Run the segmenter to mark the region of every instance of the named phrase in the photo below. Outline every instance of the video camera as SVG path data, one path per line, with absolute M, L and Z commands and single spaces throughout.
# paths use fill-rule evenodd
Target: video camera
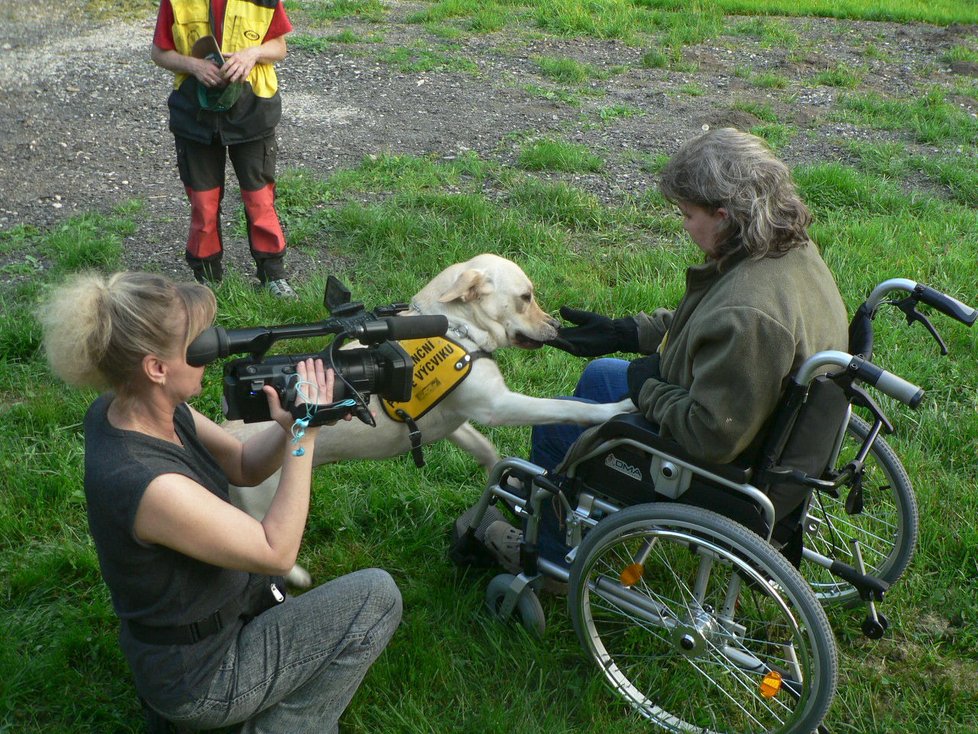
M 240 419 L 247 423 L 270 420 L 270 415 L 263 385 L 270 385 L 277 390 L 283 407 L 296 418 L 310 418 L 310 425 L 317 425 L 353 414 L 372 427 L 374 420 L 367 406 L 371 394 L 396 402 L 409 401 L 412 391 L 413 361 L 396 340 L 443 336 L 449 324 L 444 316 L 416 316 L 401 318 L 396 315 L 408 308 L 407 304 L 397 303 L 367 311 L 360 302 L 351 302 L 351 292 L 336 278 L 328 276 L 323 303 L 332 317 L 317 323 L 226 330 L 221 327 L 211 327 L 202 332 L 187 348 L 187 363 L 199 367 L 227 355 L 248 352 L 249 356 L 227 362 L 223 368 L 224 413 L 228 419 Z M 322 359 L 325 367 L 334 369 L 335 379 L 332 404 L 296 405 L 299 389 L 296 364 L 311 357 Z M 271 345 L 279 340 L 330 335 L 335 335 L 328 348 L 320 353 L 264 357 Z M 339 351 L 339 347 L 348 339 L 355 339 L 367 346 Z

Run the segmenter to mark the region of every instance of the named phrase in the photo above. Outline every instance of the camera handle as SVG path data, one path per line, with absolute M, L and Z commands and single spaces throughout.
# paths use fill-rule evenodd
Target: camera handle
M 371 413 L 361 403 L 353 398 L 347 398 L 328 404 L 310 404 L 294 405 L 288 410 L 295 420 L 301 420 L 309 426 L 318 426 L 342 419 L 349 415 L 354 415 L 369 425 L 373 425 Z

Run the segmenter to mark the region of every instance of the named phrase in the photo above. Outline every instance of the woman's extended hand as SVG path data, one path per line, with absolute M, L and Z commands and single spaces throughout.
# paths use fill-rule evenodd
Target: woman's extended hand
M 633 317 L 613 319 L 603 315 L 566 306 L 560 308 L 561 317 L 575 326 L 562 326 L 558 329 L 556 338 L 546 343 L 576 356 L 596 357 L 619 352 L 639 352 L 638 324 Z

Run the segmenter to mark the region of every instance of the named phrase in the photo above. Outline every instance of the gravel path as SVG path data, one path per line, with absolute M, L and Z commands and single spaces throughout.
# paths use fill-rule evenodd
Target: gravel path
M 978 28 L 784 18 L 777 23 L 795 34 L 796 43 L 773 45 L 736 31 L 743 21 L 731 18 L 726 34 L 685 51 L 686 72 L 642 67 L 644 48 L 606 40 L 545 37 L 536 28 L 522 26 L 491 34 L 464 36 L 450 44 L 405 19 L 421 5 L 390 1 L 384 24 L 344 19 L 327 28 L 296 27 L 297 35 L 334 35 L 347 28 L 361 37 L 383 37 L 380 43 L 332 43 L 316 54 L 294 46 L 280 68 L 285 117 L 280 125 L 280 169 L 305 168 L 323 176 L 378 153 L 450 156 L 466 149 L 511 164 L 527 135 L 551 134 L 590 145 L 608 161 L 601 174 L 575 177 L 573 182 L 612 202 L 651 185 L 641 166 L 643 156 L 669 152 L 705 125 L 753 126 L 761 121 L 744 104 L 760 104 L 799 132 L 780 153 L 791 163 L 846 159 L 845 140 L 901 140 L 899 135 L 833 121 L 840 89 L 816 83 L 816 75 L 839 67 L 861 70 L 862 80 L 857 90 L 906 100 L 937 84 L 947 88 L 978 74 L 975 64 L 951 64 L 943 58 L 955 45 L 975 44 Z M 140 225 L 126 243 L 127 266 L 157 268 L 187 278 L 182 256 L 188 210 L 177 175 L 165 104 L 171 76 L 149 62 L 149 48 L 155 17 L 82 25 L 78 10 L 84 0 L 56 3 L 0 5 L 0 232 L 25 224 L 47 228 L 84 211 L 107 211 L 132 198 L 145 203 Z M 558 85 L 541 74 L 536 57 L 575 58 L 607 73 L 607 77 L 571 87 Z M 391 52 L 420 43 L 453 61 L 446 70 L 407 71 Z M 228 257 L 250 273 L 246 244 L 227 237 Z M 288 265 L 297 278 L 316 265 L 310 255 L 291 250 Z M 750 80 L 768 72 L 788 81 L 784 88 L 759 87 Z M 224 217 L 234 217 L 238 199 L 230 173 Z M 617 107 L 637 113 L 602 120 L 602 111 Z M 546 97 L 539 91 L 574 95 L 577 105 Z M 955 101 L 975 115 L 975 96 L 963 96 Z M 5 254 L 0 247 L 0 267 L 23 254 Z M 474 64 L 471 71 L 452 71 L 463 59 Z

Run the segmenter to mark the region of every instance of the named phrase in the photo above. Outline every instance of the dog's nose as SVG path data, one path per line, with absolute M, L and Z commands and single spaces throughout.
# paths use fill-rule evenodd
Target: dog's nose
M 561 322 L 557 319 L 553 317 L 548 315 L 547 322 L 549 326 L 556 330 L 561 326 Z

